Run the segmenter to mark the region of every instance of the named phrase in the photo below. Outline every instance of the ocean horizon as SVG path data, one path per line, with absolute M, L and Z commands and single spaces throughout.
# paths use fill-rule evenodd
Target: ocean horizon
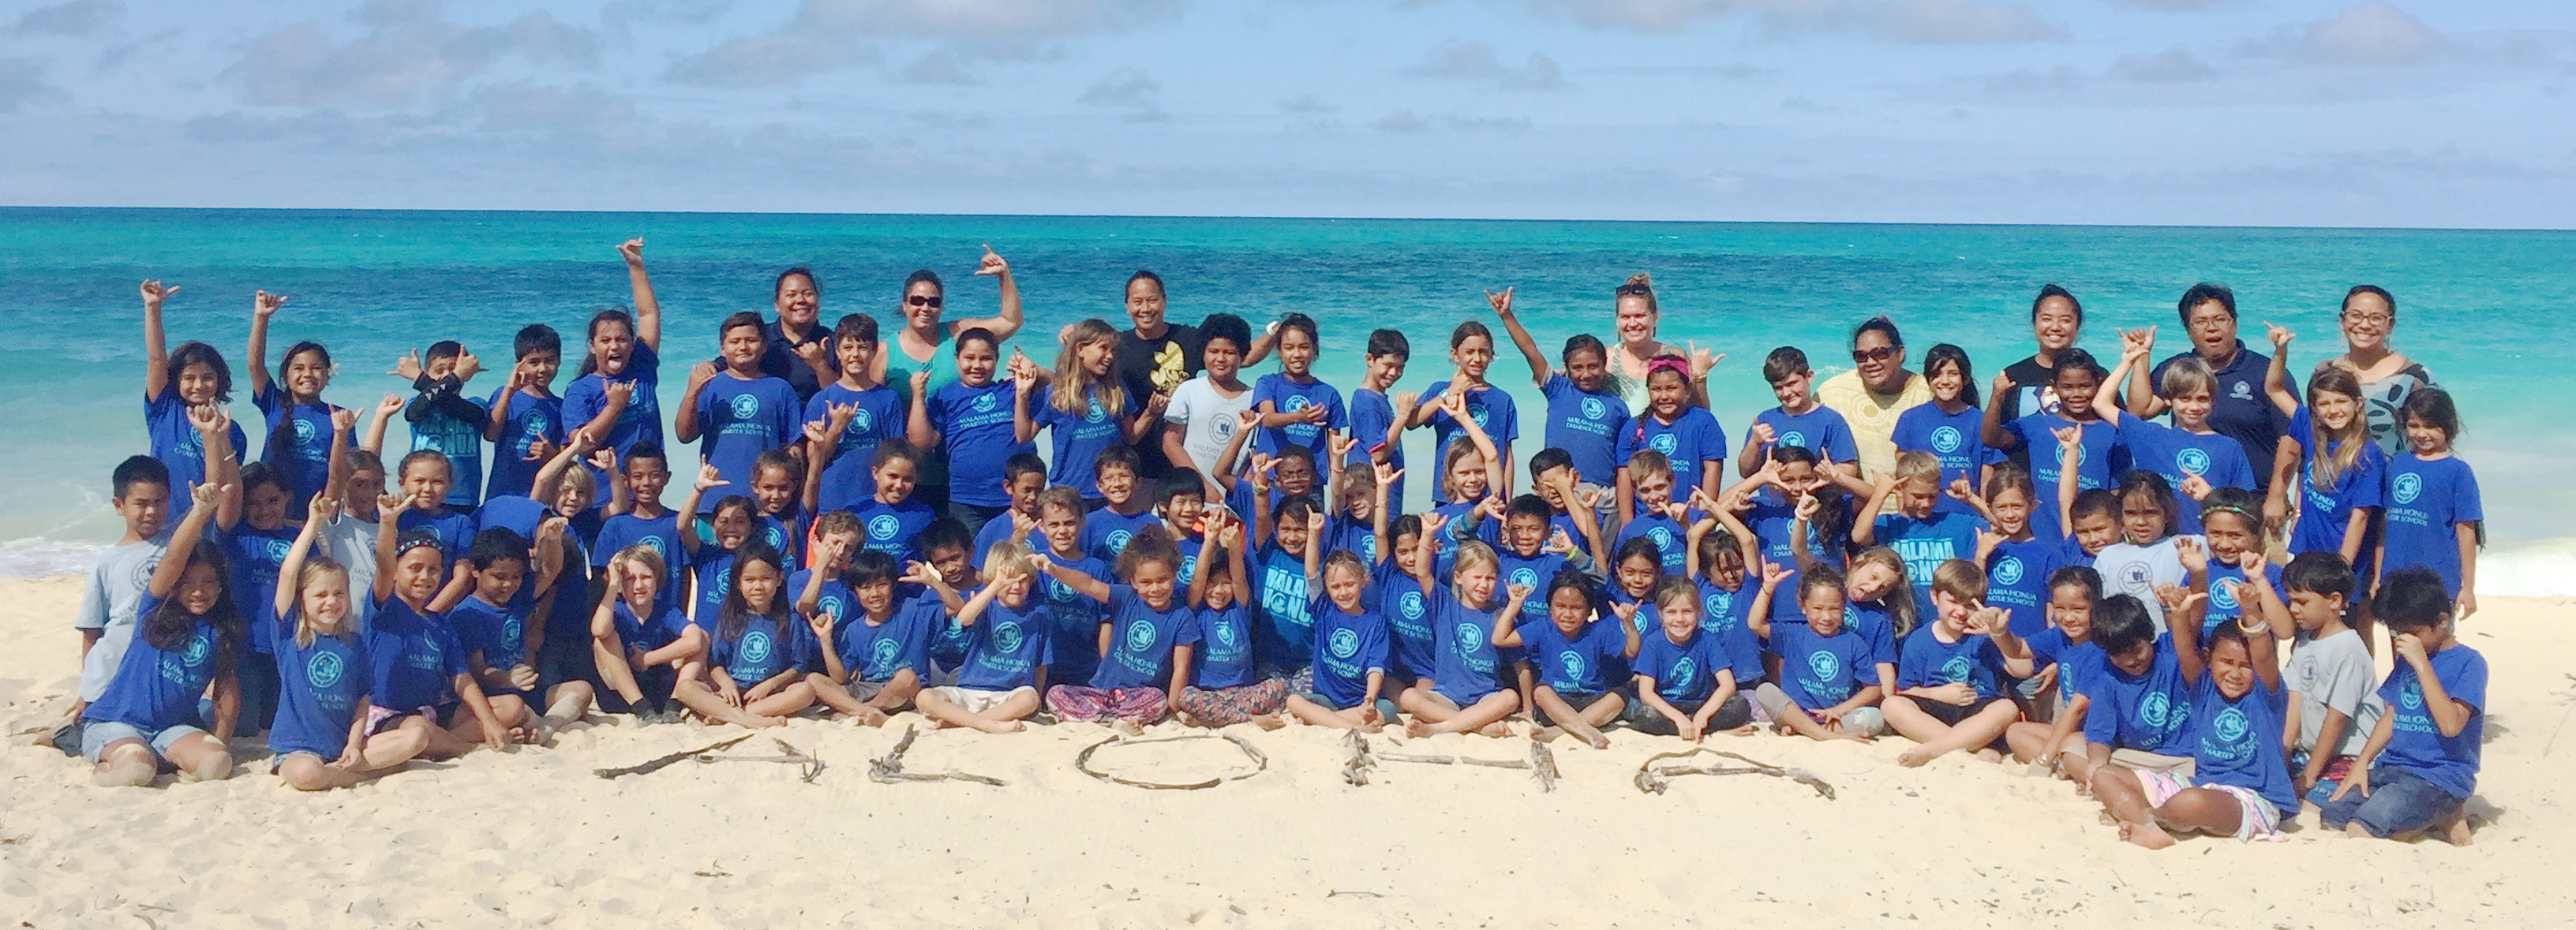
M 715 322 L 731 311 L 768 309 L 771 277 L 792 264 L 816 269 L 826 323 L 852 311 L 889 317 L 904 274 L 926 266 L 948 278 L 951 315 L 989 315 L 994 286 L 970 274 L 985 243 L 1012 261 L 1030 326 L 1014 343 L 1049 361 L 1055 327 L 1089 316 L 1123 327 L 1119 286 L 1138 268 L 1166 277 L 1174 322 L 1230 311 L 1258 323 L 1293 309 L 1315 317 L 1324 336 L 1316 373 L 1346 392 L 1355 385 L 1368 330 L 1396 324 L 1413 340 L 1414 359 L 1399 389 L 1417 390 L 1447 376 L 1446 334 L 1461 319 L 1491 319 L 1481 292 L 1513 285 L 1523 319 L 1550 352 L 1576 331 L 1608 336 L 1611 289 L 1638 271 L 1654 275 L 1666 339 L 1727 353 L 1712 377 L 1712 407 L 1732 441 L 1770 397 L 1757 363 L 1775 345 L 1804 347 L 1824 377 L 1849 368 L 1842 349 L 1852 324 L 1885 313 L 1902 326 L 1914 361 L 1939 341 L 1968 349 L 1980 384 L 2029 352 L 2028 301 L 2043 282 L 2066 285 L 2085 303 L 2084 347 L 2115 358 L 2120 328 L 2160 324 L 2158 356 L 2183 350 L 2173 300 L 2194 281 L 2217 281 L 2237 290 L 2245 340 L 2259 346 L 2265 320 L 2297 330 L 2291 369 L 2297 376 L 2342 347 L 2333 312 L 2348 286 L 2375 283 L 2398 295 L 2396 344 L 2456 395 L 2467 427 L 2457 452 L 2477 470 L 2490 519 L 2478 587 L 2488 594 L 2576 595 L 2576 493 L 2559 478 L 2576 452 L 2576 427 L 2554 401 L 2576 382 L 2576 347 L 2559 335 L 2561 310 L 2576 303 L 2576 232 L 2560 230 L 1688 222 L 1593 220 L 0 207 L 0 433 L 0 576 L 76 573 L 120 528 L 107 503 L 107 470 L 146 447 L 141 413 L 140 279 L 180 286 L 164 311 L 171 341 L 208 340 L 235 366 L 234 418 L 257 429 L 241 356 L 253 290 L 288 293 L 271 342 L 322 341 L 339 369 L 325 398 L 359 409 L 409 387 L 384 374 L 400 354 L 454 338 L 505 371 L 511 332 L 530 322 L 550 323 L 575 343 L 591 310 L 630 302 L 616 243 L 640 235 L 665 314 L 664 409 L 677 400 L 688 363 L 713 356 Z M 1536 397 L 1519 354 L 1504 346 L 1489 376 L 1523 400 L 1524 434 L 1536 436 Z M 479 397 L 498 387 L 496 372 L 468 386 Z M 556 390 L 570 384 L 579 349 L 571 349 Z M 409 448 L 398 424 L 387 448 Z

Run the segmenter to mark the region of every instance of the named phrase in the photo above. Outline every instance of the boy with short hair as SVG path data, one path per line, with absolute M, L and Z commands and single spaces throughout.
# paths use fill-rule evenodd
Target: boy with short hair
M 1081 545 L 1087 554 L 1106 563 L 1114 563 L 1137 533 L 1159 522 L 1152 497 L 1138 492 L 1141 480 L 1141 458 L 1132 446 L 1112 445 L 1101 450 L 1094 462 L 1095 483 L 1106 504 L 1088 514 L 1083 527 Z
M 2106 767 L 2116 765 L 2134 770 L 2161 772 L 2189 782 L 2194 774 L 2191 740 L 2191 694 L 2170 638 L 2160 637 L 2145 603 L 2130 594 L 2112 594 L 2093 606 L 2092 642 L 2102 650 L 2105 665 L 2079 684 L 2089 703 L 2083 725 L 2084 753 L 2065 756 L 2062 769 L 2071 780 L 2091 787 Z
M 1917 618 L 1929 618 L 1936 614 L 1932 601 L 1934 573 L 1946 561 L 1975 559 L 1978 535 L 1988 529 L 1988 523 L 1972 513 L 1941 509 L 1940 462 L 1930 453 L 1919 449 L 1898 452 L 1893 469 L 1872 488 L 1868 503 L 1856 513 L 1869 519 L 1854 518 L 1850 538 L 1859 548 L 1882 544 L 1896 552 L 1905 564 L 1908 581 L 1915 595 Z M 1892 496 L 1897 504 L 1892 512 L 1885 505 Z
M 675 576 L 689 568 L 688 552 L 682 547 L 672 510 L 661 502 L 671 476 L 666 453 L 659 441 L 639 440 L 629 448 L 618 474 L 608 477 L 611 482 L 623 482 L 627 493 L 615 496 L 591 549 L 593 566 L 604 578 L 604 569 L 614 556 L 631 545 L 642 544 L 653 550 Z M 657 599 L 664 607 L 678 602 L 680 585 L 665 582 L 657 592 Z M 617 502 L 622 502 L 626 509 L 620 512 Z
M 919 543 L 923 563 L 940 578 L 941 585 L 909 584 L 900 589 L 901 595 L 915 601 L 935 600 L 948 618 L 933 633 L 929 647 L 934 683 L 951 682 L 966 659 L 971 637 L 955 616 L 969 596 L 985 584 L 985 578 L 972 556 L 973 535 L 962 522 L 943 517 L 923 529 Z
M 803 412 L 808 468 L 806 495 L 807 510 L 816 513 L 855 507 L 874 496 L 872 464 L 874 450 L 886 440 L 903 436 L 907 411 L 902 393 L 872 374 L 874 358 L 880 348 L 878 323 L 866 314 L 849 314 L 841 318 L 830 337 L 840 375 L 809 398 Z
M 561 338 L 555 330 L 541 323 L 523 327 L 513 338 L 514 365 L 505 384 L 487 401 L 483 438 L 494 445 L 484 497 L 533 496 L 535 475 L 567 439 L 561 411 L 562 400 L 550 390 L 561 364 Z M 594 474 L 594 480 L 605 480 L 606 475 Z
M 1607 540 L 1601 529 L 1602 503 L 1613 496 L 1609 490 L 1596 485 L 1586 488 L 1567 450 L 1552 447 L 1539 450 L 1529 460 L 1533 492 L 1542 498 L 1549 511 L 1550 540 L 1561 531 L 1577 550 L 1569 555 L 1569 564 L 1588 573 L 1607 563 Z
M 1239 315 L 1220 313 L 1208 316 L 1199 328 L 1205 372 L 1174 387 L 1162 419 L 1176 428 L 1161 431 L 1161 450 L 1174 469 L 1190 469 L 1207 476 L 1231 474 L 1239 470 L 1241 445 L 1235 441 L 1243 413 L 1254 408 L 1253 388 L 1238 377 L 1252 339 L 1248 325 Z
M 1044 460 L 1031 451 L 1010 455 L 1003 464 L 1003 488 L 1008 499 L 1007 511 L 997 519 L 987 520 L 975 534 L 973 551 L 974 561 L 980 565 L 993 545 L 1010 538 L 1014 533 L 1015 515 L 1034 521 L 1037 517 L 1037 503 L 1040 493 L 1047 488 L 1047 466 Z
M 442 502 L 449 512 L 471 515 L 480 503 L 483 484 L 482 444 L 490 416 L 485 404 L 462 394 L 463 384 L 482 370 L 478 359 L 455 340 L 442 340 L 432 344 L 417 362 L 408 354 L 397 362 L 396 375 L 410 379 L 416 394 L 404 409 L 413 451 L 436 450 L 447 460 L 450 479 Z
M 1162 479 L 1158 510 L 1164 531 L 1174 542 L 1181 554 L 1181 566 L 1177 583 L 1186 585 L 1194 581 L 1198 553 L 1204 540 L 1205 514 L 1205 478 L 1190 469 L 1175 469 Z M 1237 518 L 1248 520 L 1248 515 L 1237 514 Z
M 2389 628 L 2398 663 L 2377 692 L 2387 705 L 2346 778 L 2320 810 L 2321 825 L 2353 835 L 2411 840 L 2432 831 L 2458 846 L 2471 841 L 2464 809 L 2480 768 L 2488 667 L 2482 654 L 2453 638 L 2453 602 L 2441 577 L 2429 568 L 2411 567 L 2388 573 L 2371 605 L 2373 616 Z
M 1796 446 L 1813 450 L 1821 462 L 1852 476 L 1858 476 L 1857 448 L 1846 420 L 1837 412 L 1822 405 L 1812 391 L 1814 377 L 1806 356 L 1796 347 L 1783 346 L 1770 351 L 1762 371 L 1780 405 L 1757 414 L 1739 457 L 1739 474 L 1748 478 L 1760 469 L 1774 445 Z
M 1370 334 L 1365 350 L 1366 368 L 1360 386 L 1352 392 L 1349 407 L 1350 436 L 1356 441 L 1346 455 L 1344 466 L 1382 464 L 1399 471 L 1405 467 L 1400 440 L 1401 424 L 1408 419 L 1415 400 L 1411 394 L 1391 395 L 1387 393 L 1402 376 L 1409 360 L 1409 340 L 1396 329 L 1376 329 Z M 1388 505 L 1401 513 L 1407 504 L 1400 475 L 1387 490 Z
M 168 468 L 147 454 L 125 458 L 111 473 L 112 507 L 125 522 L 125 533 L 115 545 L 100 553 L 90 569 L 73 625 L 82 636 L 79 694 L 71 718 L 76 726 L 86 705 L 100 696 L 115 673 L 136 630 L 137 611 L 151 575 L 167 547 L 172 492 Z M 232 453 L 222 431 L 201 431 L 209 462 Z M 210 466 L 208 478 L 216 481 L 222 470 Z

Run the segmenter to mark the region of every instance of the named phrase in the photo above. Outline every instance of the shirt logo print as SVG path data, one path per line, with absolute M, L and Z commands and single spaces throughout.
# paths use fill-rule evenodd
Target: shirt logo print
M 2401 505 L 2413 504 L 2422 491 L 2422 477 L 2420 473 L 2410 471 L 2398 474 L 2392 482 L 2392 496 L 2395 502 Z
M 1808 659 L 1809 670 L 1818 682 L 1828 684 L 1832 683 L 1837 679 L 1840 668 L 1840 660 L 1834 653 L 1823 651 L 1810 652 Z
M 1930 438 L 1930 446 L 1935 453 L 1950 454 L 1957 452 L 1964 444 L 1961 431 L 1955 427 L 1943 426 L 1934 430 Z
M 1125 642 L 1129 651 L 1140 653 L 1147 651 L 1154 645 L 1155 637 L 1153 626 L 1148 622 L 1140 620 L 1130 624 L 1125 635 Z
M 772 651 L 770 638 L 767 633 L 760 631 L 752 631 L 743 635 L 740 645 L 740 658 L 745 665 L 764 665 L 770 657 Z
M 1328 646 L 1331 655 L 1337 658 L 1347 660 L 1355 657 L 1359 644 L 1356 632 L 1348 629 L 1335 629 L 1328 638 Z
M 2211 464 L 2211 458 L 2207 451 L 2196 448 L 2186 448 L 2176 454 L 2176 464 L 2181 471 L 2187 474 L 2197 476 L 2206 476 Z
M 1806 436 L 1800 431 L 1789 431 L 1780 435 L 1778 445 L 1797 447 L 1807 447 Z
M 1656 435 L 1649 440 L 1649 445 L 1658 452 L 1668 457 L 1673 455 L 1677 446 L 1677 441 L 1673 433 L 1665 432 Z
M 2006 556 L 1997 563 L 1993 571 L 1993 580 L 1997 585 L 2008 586 L 2017 585 L 2023 579 L 2025 570 L 2023 564 L 2017 557 Z
M 1586 397 L 1581 402 L 1581 416 L 1588 420 L 1602 420 L 1606 414 L 1606 407 L 1601 399 L 1593 397 Z
M 305 668 L 308 682 L 313 689 L 329 689 L 338 683 L 345 671 L 344 661 L 338 653 L 325 651 L 314 654 L 306 661 Z
M 868 534 L 872 540 L 880 542 L 890 541 L 896 538 L 900 531 L 899 519 L 889 514 L 880 514 L 870 518 L 868 524 Z
M 758 396 L 748 393 L 736 394 L 729 402 L 731 413 L 736 419 L 747 420 L 756 418 L 760 412 L 761 404 Z
M 992 626 L 992 641 L 997 650 L 1004 653 L 1018 652 L 1022 642 L 1023 632 L 1017 622 L 1005 621 Z

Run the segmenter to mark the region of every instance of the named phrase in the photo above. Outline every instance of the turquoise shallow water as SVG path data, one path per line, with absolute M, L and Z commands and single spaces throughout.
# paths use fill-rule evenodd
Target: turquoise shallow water
M 1457 320 L 1488 317 L 1480 291 L 1510 285 L 1543 347 L 1581 330 L 1608 335 L 1610 290 L 1635 271 L 1652 272 L 1664 311 L 1663 336 L 1729 353 L 1716 374 L 1714 408 L 1733 436 L 1769 398 L 1757 360 L 1776 344 L 1801 345 L 1830 374 L 1852 323 L 1879 312 L 1896 318 L 1916 352 L 1945 340 L 1968 348 L 1983 378 L 2028 353 L 2027 302 L 2040 282 L 2059 281 L 2085 301 L 2087 348 L 2113 355 L 2118 327 L 2165 324 L 2159 353 L 2181 350 L 2172 301 L 2194 280 L 2216 280 L 2236 288 L 2251 342 L 2267 319 L 2298 329 L 2295 372 L 2340 348 L 2332 312 L 2351 283 L 2380 283 L 2401 299 L 2396 343 L 2457 394 L 2470 428 L 2459 450 L 2480 472 L 2494 545 L 2483 589 L 2576 593 L 2576 493 L 2565 480 L 2576 437 L 2564 400 L 2576 386 L 2576 347 L 2560 331 L 2576 299 L 2576 233 L 2488 231 L 720 214 L 42 209 L 0 209 L 0 575 L 76 569 L 118 526 L 105 504 L 105 474 L 120 457 L 143 450 L 139 279 L 153 276 L 184 288 L 166 308 L 172 338 L 213 341 L 238 365 L 254 289 L 291 294 L 272 341 L 322 340 L 341 369 L 326 396 L 353 407 L 404 386 L 383 373 L 399 353 L 447 337 L 504 362 L 510 334 L 526 322 L 548 322 L 575 339 L 590 310 L 628 302 L 616 242 L 641 235 L 667 317 L 664 353 L 673 365 L 713 355 L 715 321 L 734 310 L 767 309 L 771 275 L 791 263 L 818 269 L 827 321 L 850 311 L 889 315 L 903 275 L 925 265 L 950 278 L 951 313 L 989 314 L 993 286 L 967 276 L 986 242 L 1013 262 L 1035 334 L 1088 315 L 1119 322 L 1120 283 L 1138 267 L 1166 276 L 1175 321 L 1227 310 L 1258 321 L 1292 309 L 1317 317 L 1326 338 L 1320 374 L 1349 390 L 1368 329 L 1396 325 L 1413 338 L 1416 358 L 1403 386 L 1416 389 L 1447 376 L 1439 356 Z M 1523 363 L 1507 348 L 1492 373 L 1497 383 L 1525 387 Z M 1022 339 L 1034 356 L 1052 358 L 1049 341 Z M 258 422 L 241 390 L 235 417 Z M 665 410 L 683 381 L 670 367 Z

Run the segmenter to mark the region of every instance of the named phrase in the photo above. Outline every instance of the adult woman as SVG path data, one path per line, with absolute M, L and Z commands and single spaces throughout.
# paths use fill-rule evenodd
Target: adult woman
M 2407 444 L 2398 412 L 2414 391 L 2435 385 L 2431 374 L 2421 365 L 2390 347 L 2396 312 L 2393 295 L 2376 285 L 2363 284 L 2350 288 L 2340 308 L 2340 326 L 2347 343 L 2347 352 L 2319 363 L 2317 371 L 2336 366 L 2354 375 L 2361 385 L 2370 438 L 2386 453 L 2394 457 Z
M 1928 382 L 1904 367 L 1907 357 L 1897 326 L 1884 315 L 1862 322 L 1853 332 L 1850 352 L 1856 368 L 1828 379 L 1815 390 L 1820 403 L 1843 416 L 1852 434 L 1865 480 L 1874 481 L 1894 470 L 1895 449 L 1893 435 L 1898 418 L 1906 410 L 1932 401 Z
M 2053 381 L 2057 355 L 2078 343 L 2083 322 L 2083 309 L 2075 296 L 2058 284 L 2050 283 L 2041 288 L 2031 307 L 2030 323 L 2036 349 L 2033 355 L 2009 365 L 2002 372 L 2014 388 L 2009 395 L 1989 399 L 1989 403 L 2003 405 L 2007 420 L 2042 412 L 2054 406 L 2054 398 L 2048 391 Z
M 1023 326 L 1023 315 L 1017 288 L 1007 262 L 986 246 L 975 276 L 996 276 L 999 285 L 998 314 L 989 318 L 944 320 L 944 286 L 938 274 L 926 268 L 908 275 L 897 311 L 904 323 L 890 342 L 890 350 L 876 353 L 877 379 L 896 388 L 910 405 L 911 374 L 919 369 L 930 372 L 929 389 L 934 390 L 958 379 L 957 364 L 948 341 L 958 333 L 979 328 L 992 332 L 997 340 L 1007 340 Z M 946 509 L 950 490 L 946 450 L 935 448 L 927 451 L 920 464 L 913 497 L 940 512 Z
M 787 380 L 801 402 L 810 400 L 824 386 L 840 377 L 830 344 L 832 331 L 819 325 L 819 286 L 812 269 L 801 265 L 788 268 L 775 276 L 773 291 L 774 317 L 763 326 L 764 349 L 759 365 L 762 374 Z
M 2268 401 L 2263 383 L 2270 358 L 2248 350 L 2237 336 L 2238 318 L 2234 294 L 2224 286 L 2204 282 L 2190 287 L 2178 302 L 2178 314 L 2192 343 L 2192 351 L 2167 357 L 2147 372 L 2132 371 L 2125 395 L 2130 413 L 2145 419 L 2161 414 L 2170 406 L 2154 392 L 2153 385 L 2161 384 L 2165 370 L 2187 354 L 2196 354 L 2209 366 L 2215 377 L 2209 427 L 2239 441 L 2261 487 L 2268 490 L 2277 445 L 2288 422 Z M 2296 394 L 2295 383 L 2286 388 Z
M 1649 403 L 1645 386 L 1649 363 L 1660 356 L 1680 353 L 1677 348 L 1660 342 L 1657 335 L 1660 315 L 1649 275 L 1642 273 L 1633 276 L 1614 290 L 1614 330 L 1618 343 L 1610 355 L 1615 377 L 1612 386 L 1628 404 L 1632 416 L 1642 414 Z
M 1147 478 L 1159 478 L 1172 468 L 1163 443 L 1165 408 L 1178 386 L 1202 373 L 1205 338 L 1198 327 L 1166 322 L 1167 294 L 1163 278 L 1148 269 L 1134 272 L 1123 287 L 1122 305 L 1133 328 L 1119 333 L 1113 347 L 1112 375 L 1127 394 L 1138 401 L 1151 425 L 1133 445 L 1140 457 L 1140 472 Z M 1268 356 L 1278 327 L 1275 321 L 1242 352 L 1239 367 L 1248 368 Z

